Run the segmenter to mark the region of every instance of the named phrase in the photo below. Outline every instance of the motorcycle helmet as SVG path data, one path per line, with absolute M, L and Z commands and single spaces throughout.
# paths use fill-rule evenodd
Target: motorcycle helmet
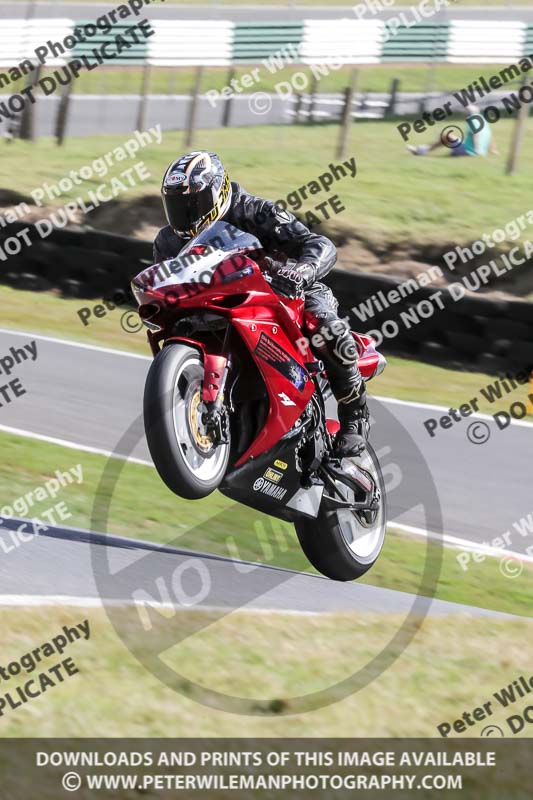
M 170 164 L 163 178 L 161 193 L 165 214 L 169 224 L 177 235 L 185 239 L 191 239 L 204 229 L 220 219 L 226 214 L 231 204 L 232 190 L 229 176 L 217 154 L 203 151 L 197 151 L 183 156 Z

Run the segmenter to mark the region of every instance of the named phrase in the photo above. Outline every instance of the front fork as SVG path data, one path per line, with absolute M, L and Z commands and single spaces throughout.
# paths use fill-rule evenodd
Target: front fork
M 203 421 L 215 444 L 223 444 L 228 443 L 228 414 L 224 402 L 224 394 L 228 376 L 232 366 L 229 347 L 231 327 L 229 324 L 226 329 L 221 356 L 204 353 L 204 379 L 202 389 L 202 397 L 206 410 Z

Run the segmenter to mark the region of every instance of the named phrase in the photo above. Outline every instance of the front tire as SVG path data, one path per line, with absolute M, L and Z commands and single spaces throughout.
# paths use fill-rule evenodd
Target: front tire
M 359 578 L 371 568 L 378 558 L 382 548 L 385 536 L 387 516 L 384 483 L 378 460 L 371 446 L 367 442 L 367 451 L 353 462 L 372 474 L 381 494 L 376 518 L 372 520 L 365 519 L 359 512 L 328 509 L 324 499 L 316 519 L 303 519 L 296 522 L 295 527 L 300 544 L 310 563 L 321 573 L 331 579 L 339 581 L 350 581 Z M 344 484 L 337 483 L 348 501 L 353 494 Z M 344 459 L 343 462 L 353 459 Z
M 218 488 L 226 473 L 230 452 L 230 443 L 214 445 L 202 422 L 203 408 L 201 391 L 204 374 L 204 366 L 198 351 L 185 345 L 175 344 L 164 347 L 157 355 L 151 366 L 147 377 L 144 396 L 144 424 L 149 450 L 159 475 L 170 490 L 184 499 L 200 499 L 206 497 Z

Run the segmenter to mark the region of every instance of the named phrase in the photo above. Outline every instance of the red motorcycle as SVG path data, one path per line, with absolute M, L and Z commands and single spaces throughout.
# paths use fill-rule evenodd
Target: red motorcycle
M 314 567 L 329 578 L 345 581 L 360 577 L 376 562 L 383 544 L 386 524 L 385 494 L 380 467 L 370 443 L 361 458 L 335 459 L 332 448 L 339 422 L 327 418 L 326 401 L 331 392 L 323 364 L 316 360 L 302 331 L 304 300 L 281 297 L 270 288 L 268 274 L 260 269 L 267 263 L 259 239 L 220 221 L 193 239 L 175 258 L 142 271 L 131 284 L 154 356 L 145 387 L 144 406 L 145 431 L 151 455 L 162 480 L 175 494 L 191 500 L 205 497 L 217 489 L 228 497 L 267 514 L 293 523 L 303 550 Z M 354 334 L 361 372 L 366 381 L 383 371 L 386 361 L 375 349 L 372 338 Z

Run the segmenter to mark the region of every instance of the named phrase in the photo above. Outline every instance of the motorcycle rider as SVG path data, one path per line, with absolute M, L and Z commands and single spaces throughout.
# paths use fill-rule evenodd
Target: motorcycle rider
M 332 270 L 337 258 L 336 247 L 326 237 L 313 233 L 290 213 L 273 202 L 250 194 L 237 183 L 231 182 L 221 160 L 214 152 L 197 151 L 185 155 L 170 164 L 163 177 L 161 194 L 168 225 L 159 231 L 154 243 L 154 264 L 174 258 L 189 240 L 217 221 L 222 220 L 258 238 L 266 252 L 297 260 L 294 266 L 270 261 L 271 287 L 278 293 L 293 298 L 303 293 L 305 300 L 305 332 L 309 335 L 312 349 L 324 363 L 333 393 L 337 401 L 340 427 L 335 444 L 335 454 L 339 457 L 359 455 L 365 448 L 368 416 L 365 385 L 357 364 L 357 350 L 349 328 L 338 316 L 338 303 L 330 288 L 319 281 Z

